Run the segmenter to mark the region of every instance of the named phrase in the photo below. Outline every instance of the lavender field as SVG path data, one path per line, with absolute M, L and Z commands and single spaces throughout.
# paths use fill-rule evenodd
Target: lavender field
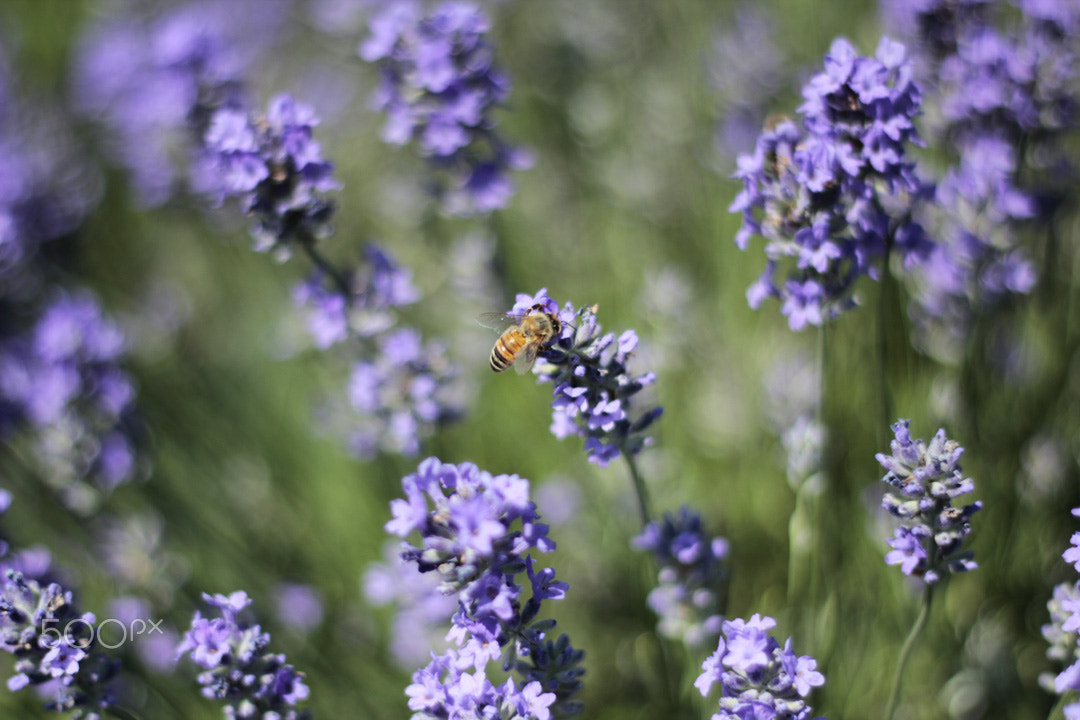
M 3 0 L 0 6 L 0 686 L 0 717 L 96 720 L 402 718 L 445 720 L 654 719 L 1080 719 L 1080 1 L 1067 0 L 884 0 L 858 3 L 650 0 Z

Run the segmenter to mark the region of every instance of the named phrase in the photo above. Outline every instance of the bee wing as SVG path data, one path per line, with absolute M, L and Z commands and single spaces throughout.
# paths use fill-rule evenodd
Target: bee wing
M 517 325 L 517 318 L 504 312 L 485 312 L 478 316 L 477 320 L 479 324 L 490 329 L 500 332 L 513 325 Z
M 527 374 L 531 369 L 537 357 L 539 349 L 539 343 L 531 342 L 524 347 L 515 360 L 514 367 L 518 374 Z

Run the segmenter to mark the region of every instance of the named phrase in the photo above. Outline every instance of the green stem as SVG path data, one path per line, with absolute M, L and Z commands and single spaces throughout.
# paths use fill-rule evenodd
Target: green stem
M 1076 334 L 1076 329 L 1073 324 L 1076 313 L 1077 296 L 1080 291 L 1080 282 L 1078 278 L 1080 274 L 1080 252 L 1074 250 L 1072 255 L 1071 270 L 1067 288 L 1065 312 L 1065 339 L 1067 348 L 1071 346 Z
M 140 720 L 140 718 L 134 713 L 118 706 L 111 706 L 105 709 L 107 713 L 121 720 Z
M 805 583 L 805 573 L 799 570 L 805 570 L 806 549 L 797 542 L 801 529 L 805 523 L 805 500 L 801 486 L 795 497 L 795 507 L 789 520 L 789 561 L 787 587 L 787 600 L 789 607 L 797 607 L 797 598 L 806 596 L 803 587 Z
M 827 349 L 827 324 L 823 323 L 818 329 L 817 358 L 816 356 L 818 381 L 819 382 L 817 403 L 815 409 L 816 419 L 820 425 L 824 426 L 824 410 L 826 391 Z
M 1066 695 L 1062 694 L 1049 713 L 1046 720 L 1057 720 L 1064 717 L 1064 707 L 1067 702 Z
M 926 583 L 924 590 L 919 614 L 901 649 L 884 718 L 889 720 L 893 718 L 899 696 L 903 673 L 917 638 L 925 626 L 929 616 L 932 602 L 933 584 Z
M 643 479 L 631 454 L 624 449 L 620 452 L 625 459 L 629 468 L 631 478 L 637 498 L 642 527 L 646 526 L 651 520 L 650 505 L 647 490 Z
M 893 413 L 891 396 L 888 384 L 888 329 L 887 325 L 888 313 L 888 296 L 891 290 L 891 274 L 889 270 L 889 258 L 886 254 L 881 282 L 881 290 L 879 297 L 877 325 L 877 350 L 879 362 L 879 386 L 880 402 L 884 418 L 884 422 L 880 425 L 879 432 L 883 432 L 895 419 Z
M 807 598 L 807 573 L 813 578 L 813 569 L 808 566 L 820 551 L 817 545 L 819 524 L 814 519 L 816 507 L 814 496 L 817 490 L 809 487 L 808 478 L 804 478 L 796 491 L 794 508 L 789 521 L 789 560 L 787 593 L 789 607 L 797 607 L 796 598 Z M 818 327 L 816 365 L 816 372 L 818 380 L 818 395 L 814 409 L 815 421 L 819 427 L 824 427 L 824 412 L 826 376 L 827 325 L 823 324 Z M 807 531 L 812 541 L 804 544 L 798 541 Z M 822 448 L 822 461 L 826 448 Z M 810 595 L 811 603 L 815 598 Z M 820 467 L 814 471 L 821 471 Z
M 305 235 L 299 243 L 305 254 L 316 267 L 330 277 L 347 304 L 352 300 L 353 294 L 350 281 L 346 272 L 332 264 L 316 247 L 316 242 L 313 237 Z

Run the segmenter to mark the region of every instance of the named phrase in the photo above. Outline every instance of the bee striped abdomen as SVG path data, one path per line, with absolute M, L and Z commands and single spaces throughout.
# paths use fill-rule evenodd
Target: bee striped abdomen
M 510 328 L 499 337 L 492 350 L 490 357 L 490 366 L 493 371 L 498 372 L 504 371 L 512 365 L 525 344 L 524 335 L 516 328 Z

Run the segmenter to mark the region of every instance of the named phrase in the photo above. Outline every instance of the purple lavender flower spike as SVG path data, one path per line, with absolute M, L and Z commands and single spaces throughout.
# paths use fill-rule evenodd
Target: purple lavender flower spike
M 415 712 L 414 717 L 447 718 L 521 718 L 525 720 L 549 720 L 552 714 L 551 709 L 556 700 L 556 693 L 544 692 L 539 681 L 532 681 L 519 688 L 512 677 L 499 686 L 493 686 L 482 671 L 466 672 L 469 666 L 461 667 L 456 653 L 449 651 L 446 655 L 434 658 L 430 664 L 413 675 L 413 682 L 406 690 L 409 700 L 408 707 Z
M 957 158 L 941 179 L 934 202 L 918 209 L 918 220 L 932 231 L 939 243 L 932 253 L 912 268 L 913 297 L 910 307 L 917 342 L 927 351 L 948 362 L 961 357 L 976 317 L 993 310 L 1010 297 L 1029 293 L 1038 279 L 1027 239 L 1028 228 L 1050 225 L 1077 173 L 1066 149 L 1066 133 L 1076 126 L 1079 108 L 1075 88 L 1079 58 L 1072 38 L 1080 25 L 1080 11 L 1074 4 L 1021 0 L 1012 3 L 1019 12 L 1000 14 L 989 0 L 897 2 L 889 1 L 884 9 L 919 51 L 915 72 L 918 82 L 927 88 L 927 102 L 935 108 L 927 131 L 932 145 L 953 148 Z M 1037 158 L 1056 158 L 1047 164 Z
M 295 287 L 293 295 L 296 305 L 306 310 L 308 330 L 316 347 L 322 351 L 345 341 L 351 336 L 373 337 L 393 327 L 398 319 L 394 311 L 419 300 L 420 293 L 413 284 L 411 271 L 401 266 L 385 251 L 375 245 L 367 245 L 364 251 L 363 261 L 350 270 L 347 276 L 329 275 L 326 270 L 318 269 L 307 279 Z
M 0 299 L 19 297 L 35 284 L 30 278 L 39 270 L 33 264 L 41 244 L 71 231 L 87 216 L 100 199 L 102 184 L 100 175 L 93 169 L 72 135 L 71 128 L 55 109 L 43 104 L 32 104 L 17 94 L 15 86 L 0 90 L 0 153 L 4 158 L 4 177 L 0 184 Z M 0 46 L 0 86 L 8 83 L 6 61 Z
M 244 111 L 229 107 L 221 107 L 210 118 L 193 178 L 197 189 L 220 202 L 228 198 L 238 198 L 244 211 L 255 219 L 252 229 L 256 251 L 272 250 L 281 257 L 288 257 L 296 245 L 309 245 L 330 235 L 334 205 L 323 194 L 339 187 L 332 175 L 333 166 L 322 157 L 321 147 L 313 137 L 313 127 L 319 122 L 312 109 L 283 94 L 272 98 L 263 117 L 253 118 Z
M 422 533 L 421 547 L 409 546 L 402 556 L 418 562 L 422 572 L 437 570 L 445 593 L 466 591 L 475 580 L 488 573 L 499 575 L 513 572 L 513 563 L 522 562 L 523 553 L 534 548 L 543 552 L 554 549 L 554 543 L 546 537 L 547 526 L 540 523 L 533 504 L 508 503 L 497 489 L 504 483 L 528 485 L 528 481 L 516 476 L 494 476 L 468 463 L 457 465 L 443 463 L 436 458 L 428 458 L 419 465 L 417 472 L 404 478 L 403 484 L 409 499 L 395 501 L 393 506 L 396 519 L 387 524 L 387 531 L 404 538 L 417 529 Z M 511 530 L 509 525 L 521 520 L 521 530 Z
M 823 686 L 825 678 L 816 668 L 816 661 L 808 656 L 796 656 L 790 637 L 783 647 L 768 633 L 777 623 L 771 618 L 755 614 L 748 620 L 737 619 L 724 622 L 717 649 L 702 665 L 703 672 L 694 683 L 703 696 L 707 695 L 714 684 L 719 683 L 721 688 L 718 713 L 713 715 L 713 719 L 771 718 L 777 720 L 808 720 L 812 711 L 806 701 L 813 688 Z
M 640 413 L 634 413 L 633 397 L 656 381 L 655 373 L 633 376 L 627 367 L 639 340 L 631 329 L 617 337 L 612 333 L 602 334 L 593 308 L 585 307 L 576 310 L 568 302 L 561 310 L 544 288 L 534 295 L 518 294 L 514 305 L 508 315 L 518 318 L 531 308 L 538 307 L 559 317 L 563 331 L 541 355 L 532 372 L 553 385 L 553 414 L 551 431 L 560 439 L 573 435 L 584 437 L 586 454 L 591 462 L 605 466 L 622 452 L 633 457 L 652 442 L 645 432 L 663 412 L 659 407 Z
M 423 342 L 417 330 L 401 326 L 376 337 L 376 350 L 367 358 L 359 360 L 353 365 L 347 389 L 346 433 L 350 448 L 359 457 L 371 457 L 382 451 L 412 456 L 419 452 L 421 439 L 431 434 L 437 425 L 454 417 L 457 410 L 448 394 L 448 385 L 454 377 L 452 368 L 446 359 L 443 345 L 435 341 Z
M 410 709 L 435 717 L 458 717 L 458 713 L 494 713 L 493 717 L 547 718 L 553 712 L 566 716 L 581 712 L 581 703 L 572 699 L 581 687 L 583 653 L 571 647 L 566 634 L 553 641 L 548 636 L 556 621 L 537 618 L 545 601 L 563 598 L 569 586 L 556 580 L 552 569 L 536 569 L 530 551 L 546 552 L 555 548 L 529 497 L 529 481 L 514 475 L 492 475 L 469 463 L 451 465 L 430 457 L 402 482 L 407 498 L 392 502 L 393 519 L 386 524 L 387 531 L 404 538 L 420 532 L 420 544 L 403 543 L 401 557 L 408 563 L 415 562 L 420 572 L 437 574 L 442 595 L 456 598 L 458 605 L 448 637 L 457 647 L 432 655 L 431 663 L 413 675 L 413 683 L 407 690 Z M 502 670 L 520 674 L 520 685 L 512 678 L 500 686 L 491 686 L 484 672 L 487 663 L 502 657 Z M 517 578 L 525 572 L 532 595 L 526 600 Z
M 119 328 L 103 314 L 96 298 L 87 291 L 56 295 L 44 309 L 35 326 L 23 336 L 0 340 L 0 435 L 14 435 L 29 442 L 46 480 L 59 492 L 67 505 L 84 513 L 94 509 L 101 494 L 135 478 L 140 468 L 135 454 L 134 383 L 119 365 L 125 350 L 125 338 Z
M 767 272 L 746 294 L 753 308 L 770 296 L 777 297 L 793 331 L 825 323 L 855 306 L 854 284 L 863 275 L 878 279 L 882 260 L 895 249 L 908 265 L 926 254 L 931 246 L 920 226 L 911 221 L 911 207 L 929 191 L 917 176 L 907 148 L 921 144 L 912 122 L 921 106 L 921 92 L 911 79 L 911 70 L 903 45 L 883 37 L 873 58 L 859 56 L 850 42 L 839 37 L 825 57 L 825 71 L 811 78 L 803 88 L 802 123 L 783 120 L 763 130 L 752 155 L 739 157 L 736 176 L 745 185 L 729 208 L 744 215 L 735 243 L 744 250 L 752 234 L 766 237 Z M 780 259 L 792 258 L 793 267 L 782 282 L 776 276 Z
M 722 537 L 709 538 L 703 529 L 700 515 L 683 506 L 677 514 L 665 513 L 663 520 L 649 523 L 632 542 L 632 547 L 652 553 L 659 569 L 657 586 L 648 594 L 647 603 L 659 617 L 658 632 L 662 636 L 684 642 L 687 646 L 695 648 L 715 641 L 720 631 L 726 596 L 728 542 Z
M 1042 634 L 1049 644 L 1046 654 L 1047 658 L 1058 665 L 1065 664 L 1065 668 L 1057 674 L 1044 673 L 1039 676 L 1039 684 L 1049 692 L 1060 695 L 1080 689 L 1080 579 L 1055 585 L 1052 597 L 1047 604 L 1050 622 L 1041 628 Z M 1075 563 L 1077 559 L 1076 547 L 1080 533 L 1075 533 L 1070 541 L 1072 546 L 1062 555 L 1066 562 Z M 1080 702 L 1071 702 L 1064 706 L 1065 718 L 1080 717 Z M 1080 508 L 1073 508 L 1072 514 L 1080 518 Z
M 0 579 L 0 649 L 15 655 L 14 674 L 7 683 L 9 689 L 15 691 L 30 686 L 46 686 L 51 694 L 45 709 L 60 712 L 70 712 L 75 720 L 98 720 L 116 702 L 107 684 L 116 676 L 119 664 L 101 651 L 93 631 L 96 620 L 92 613 L 80 614 L 73 603 L 72 594 L 55 583 L 46 584 L 28 578 L 16 570 L 6 569 Z
M 177 659 L 186 656 L 204 671 L 197 676 L 204 696 L 225 702 L 225 717 L 250 717 L 268 720 L 304 720 L 311 717 L 308 711 L 295 709 L 296 705 L 306 699 L 310 692 L 304 681 L 304 675 L 285 662 L 285 656 L 268 652 L 270 636 L 257 625 L 250 625 L 238 619 L 251 601 L 242 590 L 227 595 L 203 593 L 203 601 L 220 612 L 221 617 L 205 618 L 196 610 L 191 626 L 176 649 Z
M 457 215 L 482 214 L 505 206 L 515 191 L 508 171 L 527 168 L 532 162 L 528 154 L 505 143 L 496 132 L 492 112 L 505 101 L 510 89 L 508 79 L 493 66 L 494 51 L 485 36 L 491 27 L 481 8 L 466 2 L 443 2 L 426 12 L 413 0 L 395 0 L 371 20 L 369 37 L 360 44 L 359 53 L 364 60 L 378 63 L 382 72 L 382 83 L 372 99 L 375 108 L 387 114 L 382 136 L 388 143 L 402 145 L 414 140 L 433 169 L 441 176 L 435 186 L 445 212 Z
M 882 480 L 892 488 L 884 497 L 882 506 L 901 522 L 889 544 L 893 548 L 886 556 L 887 564 L 899 564 L 905 575 L 920 578 L 928 584 L 936 583 L 945 572 L 958 573 L 977 568 L 970 552 L 960 552 L 963 540 L 970 532 L 970 518 L 982 505 L 977 501 L 962 507 L 953 507 L 953 500 L 974 491 L 974 483 L 963 475 L 958 462 L 964 450 L 955 442 L 946 438 L 944 429 L 939 430 L 929 444 L 911 438 L 908 420 L 900 420 L 892 425 L 895 437 L 891 444 L 892 455 L 876 454 L 877 460 L 887 471 Z
M 188 158 L 191 140 L 200 142 L 215 112 L 221 109 L 246 110 L 244 89 L 248 75 L 287 29 L 288 0 L 195 0 L 153 15 L 121 11 L 90 25 L 80 38 L 73 80 L 74 102 L 79 112 L 105 125 L 107 154 L 129 171 L 139 200 L 152 207 L 168 201 L 183 184 L 187 170 L 176 166 L 175 157 Z
M 433 433 L 437 426 L 458 416 L 461 410 L 454 396 L 455 369 L 442 342 L 424 341 L 417 330 L 400 324 L 398 309 L 416 301 L 420 296 L 411 279 L 411 272 L 397 264 L 386 252 L 371 244 L 365 249 L 363 261 L 345 271 L 320 262 L 314 274 L 294 289 L 294 301 L 306 310 L 308 328 L 316 348 L 323 350 L 335 348 L 348 353 L 350 371 L 344 400 L 330 401 L 325 416 L 332 433 L 342 436 L 353 453 L 368 459 L 381 452 L 416 455 L 423 439 Z

